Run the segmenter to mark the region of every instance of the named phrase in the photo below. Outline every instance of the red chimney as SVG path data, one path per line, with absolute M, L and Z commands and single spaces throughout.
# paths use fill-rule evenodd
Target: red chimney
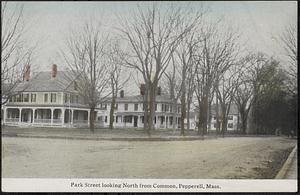
M 123 98 L 124 98 L 124 90 L 121 90 L 120 93 L 120 97 Z
M 51 77 L 54 78 L 56 77 L 57 73 L 57 65 L 55 64 L 53 64 L 52 67 Z
M 30 65 L 25 65 L 24 70 L 23 80 L 28 81 L 30 80 Z

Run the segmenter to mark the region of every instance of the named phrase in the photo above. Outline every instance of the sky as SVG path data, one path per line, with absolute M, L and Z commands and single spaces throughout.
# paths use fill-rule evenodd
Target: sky
M 25 34 L 26 40 L 31 44 L 37 43 L 38 47 L 35 54 L 34 65 L 38 70 L 50 70 L 52 63 L 58 64 L 58 69 L 63 69 L 64 63 L 62 59 L 57 55 L 60 49 L 64 48 L 64 42 L 71 28 L 75 29 L 87 18 L 92 17 L 100 19 L 106 27 L 107 32 L 119 23 L 116 19 L 116 14 L 122 18 L 129 18 L 134 10 L 137 6 L 137 2 L 36 2 L 29 2 L 24 1 L 20 2 L 9 2 L 9 8 L 13 9 L 15 5 L 22 3 L 24 6 L 24 17 L 28 29 Z M 227 2 L 217 1 L 211 1 L 209 2 L 176 2 L 175 4 L 189 8 L 198 9 L 205 7 L 208 11 L 209 16 L 214 19 L 222 18 L 227 24 L 237 27 L 240 31 L 242 36 L 241 41 L 248 51 L 256 52 L 261 51 L 271 56 L 284 57 L 283 52 L 275 38 L 283 31 L 286 25 L 291 24 L 297 24 L 297 1 L 266 1 L 252 2 L 238 1 Z M 162 2 L 158 5 L 164 9 L 169 9 L 171 2 Z M 143 8 L 151 4 L 147 2 L 140 2 L 139 5 Z

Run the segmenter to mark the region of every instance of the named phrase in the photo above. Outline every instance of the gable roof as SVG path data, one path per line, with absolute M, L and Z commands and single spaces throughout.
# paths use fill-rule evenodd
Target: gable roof
M 136 95 L 134 96 L 125 96 L 121 98 L 122 97 L 117 97 L 116 99 L 116 103 L 121 103 L 119 102 L 126 103 L 142 103 L 143 101 L 143 95 Z M 169 96 L 165 95 L 157 95 L 156 98 L 156 102 L 160 102 L 171 103 L 171 98 L 170 100 Z M 106 102 L 111 102 L 111 97 L 104 99 L 103 102 L 108 103 Z
M 40 72 L 33 74 L 32 79 L 31 77 L 29 81 L 24 81 L 17 85 L 15 89 L 13 90 L 16 92 L 22 92 L 20 91 L 27 92 L 46 92 L 50 91 L 57 92 L 65 91 L 75 77 L 73 73 L 70 71 L 57 71 L 57 74 L 55 78 L 51 78 L 51 71 L 43 71 L 45 72 Z
M 236 115 L 238 114 L 238 110 L 237 105 L 232 103 L 230 106 L 229 113 L 229 115 Z M 216 115 L 216 105 L 214 104 L 215 105 L 211 105 L 211 113 L 212 115 Z M 221 106 L 219 105 L 218 111 L 219 109 L 219 115 L 221 112 Z

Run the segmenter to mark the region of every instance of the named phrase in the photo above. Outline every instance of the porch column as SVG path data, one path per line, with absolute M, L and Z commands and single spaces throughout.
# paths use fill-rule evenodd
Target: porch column
M 73 125 L 73 114 L 74 110 L 72 108 L 71 113 L 71 125 Z
M 21 116 L 22 112 L 22 108 L 19 108 L 19 123 L 21 123 L 21 122 L 22 114 Z
M 5 107 L 3 111 L 3 125 L 6 121 L 6 113 L 7 115 L 6 111 L 7 113 L 7 108 Z
M 54 109 L 51 108 L 51 127 L 53 124 L 53 119 Z
M 88 110 L 88 114 L 87 118 L 88 124 L 89 126 L 90 120 L 90 110 Z M 95 118 L 95 120 L 96 120 L 96 119 Z
M 32 115 L 33 119 L 32 122 L 34 125 L 35 121 L 35 110 L 37 109 L 34 108 L 32 109 L 33 113 L 33 117 Z
M 64 124 L 64 119 L 65 109 L 61 109 L 61 115 L 62 123 L 62 127 Z

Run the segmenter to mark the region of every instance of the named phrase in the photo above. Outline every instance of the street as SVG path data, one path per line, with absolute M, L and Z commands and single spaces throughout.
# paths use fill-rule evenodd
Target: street
M 251 179 L 262 178 L 274 178 L 276 174 L 286 159 L 290 152 L 296 144 L 296 140 L 293 140 L 280 137 L 271 137 L 267 138 L 261 137 L 240 137 L 222 138 L 205 140 L 183 141 L 106 141 L 55 139 L 2 137 L 2 177 L 9 178 L 140 178 L 169 179 L 227 179 L 232 178 L 236 179 L 245 178 Z

